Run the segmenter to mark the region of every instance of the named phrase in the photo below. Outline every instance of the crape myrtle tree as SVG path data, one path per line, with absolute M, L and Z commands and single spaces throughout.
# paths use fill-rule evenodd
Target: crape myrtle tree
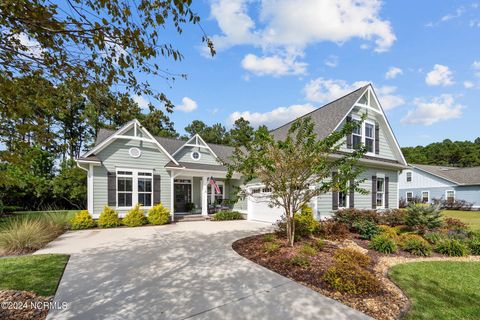
M 293 247 L 295 234 L 295 215 L 315 197 L 331 191 L 345 191 L 349 188 L 354 188 L 356 192 L 367 193 L 358 186 L 362 181 L 356 179 L 362 170 L 357 164 L 358 160 L 365 154 L 366 149 L 362 147 L 350 153 L 339 152 L 342 145 L 342 139 L 352 132 L 361 123 L 355 122 L 349 122 L 341 129 L 332 133 L 324 139 L 318 139 L 314 129 L 314 123 L 310 117 L 304 117 L 293 123 L 284 140 L 276 140 L 264 125 L 255 131 L 251 140 L 242 146 L 236 146 L 230 163 L 226 163 L 229 170 L 229 176 L 235 172 L 242 174 L 245 178 L 245 184 L 254 179 L 260 180 L 265 187 L 272 190 L 268 201 L 270 206 L 277 206 L 284 209 L 287 227 L 287 240 L 289 245 Z M 248 189 L 242 188 L 239 192 L 241 197 L 254 196 Z M 332 171 L 338 174 L 332 175 Z

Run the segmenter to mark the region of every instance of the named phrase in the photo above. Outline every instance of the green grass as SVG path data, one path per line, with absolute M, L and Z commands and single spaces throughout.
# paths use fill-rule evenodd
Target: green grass
M 389 275 L 393 280 L 407 295 L 412 303 L 411 308 L 404 319 L 480 319 L 480 309 L 478 304 L 480 300 L 480 262 L 460 262 L 442 261 L 440 262 L 422 262 L 402 264 L 395 266 L 389 271 Z
M 443 209 L 442 214 L 447 217 L 455 218 L 459 219 L 470 226 L 472 230 L 480 230 L 480 211 L 466 211 L 448 210 L 444 210 Z
M 50 296 L 54 295 L 59 282 L 62 275 L 68 259 L 68 255 L 48 254 L 50 255 L 34 255 L 0 259 L 0 289 L 6 289 L 28 291 L 32 291 L 42 296 Z
M 37 218 L 42 217 L 48 215 L 54 216 L 58 218 L 62 217 L 62 219 L 69 220 L 79 211 L 77 210 L 51 210 L 49 211 L 29 211 L 15 212 L 11 214 L 0 216 L 0 230 L 7 224 L 10 219 L 16 219 Z

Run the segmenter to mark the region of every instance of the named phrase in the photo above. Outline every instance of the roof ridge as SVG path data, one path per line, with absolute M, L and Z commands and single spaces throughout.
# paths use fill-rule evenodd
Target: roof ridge
M 290 124 L 299 119 L 309 115 L 332 104 L 353 94 L 358 91 L 370 86 L 370 83 L 366 85 L 358 88 L 346 94 L 315 109 L 286 123 L 274 129 L 268 131 L 270 132 L 270 133 Z

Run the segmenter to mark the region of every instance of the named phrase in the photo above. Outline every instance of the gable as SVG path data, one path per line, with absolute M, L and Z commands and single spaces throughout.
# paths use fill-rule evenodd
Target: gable
M 220 165 L 216 158 L 209 149 L 200 147 L 185 146 L 175 153 L 174 158 L 179 162 L 196 163 L 216 165 Z M 197 161 L 192 158 L 192 152 L 197 152 L 200 154 L 200 158 Z
M 401 172 L 399 179 L 399 186 L 401 189 L 424 188 L 447 187 L 456 185 L 452 182 L 419 169 L 415 168 L 410 168 Z M 407 182 L 406 180 L 407 172 L 412 172 L 412 182 Z

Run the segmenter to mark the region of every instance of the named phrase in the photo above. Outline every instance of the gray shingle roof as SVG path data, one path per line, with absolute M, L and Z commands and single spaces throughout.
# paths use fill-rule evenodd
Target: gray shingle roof
M 411 164 L 411 166 L 430 173 L 437 176 L 441 177 L 454 182 L 461 185 L 476 185 L 480 184 L 480 167 L 473 167 L 465 168 L 442 166 L 425 165 L 417 164 Z
M 93 155 L 91 155 L 87 157 L 80 157 L 79 160 L 88 161 L 101 162 L 101 161 L 97 156 L 92 154 Z
M 331 133 L 340 122 L 354 104 L 362 95 L 369 85 L 367 85 L 321 107 L 297 119 L 309 116 L 311 117 L 315 124 L 314 130 L 317 134 L 319 139 L 323 139 Z M 285 140 L 289 129 L 296 119 L 280 127 L 270 131 L 277 140 Z

